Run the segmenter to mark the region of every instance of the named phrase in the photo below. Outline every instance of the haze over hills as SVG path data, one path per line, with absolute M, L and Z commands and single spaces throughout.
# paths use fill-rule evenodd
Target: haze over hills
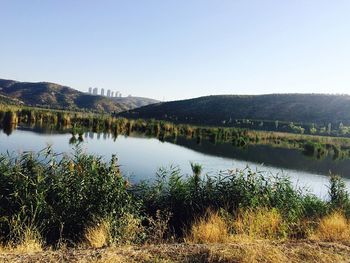
M 158 102 L 159 101 L 147 98 L 135 97 L 128 97 L 112 98 L 84 93 L 66 86 L 59 85 L 54 83 L 44 82 L 33 83 L 29 82 L 21 82 L 10 80 L 0 79 L 0 101 L 15 104 L 22 103 L 26 105 L 34 106 L 47 107 L 59 109 L 71 109 L 88 110 L 110 112 L 119 112 L 139 107 Z
M 263 120 L 274 120 L 291 122 L 324 124 L 327 123 L 337 123 L 342 122 L 345 124 L 350 124 L 350 95 L 344 95 L 306 94 L 272 94 L 270 95 L 222 95 L 208 96 L 191 99 L 159 103 L 139 108 L 119 114 L 121 116 L 135 118 L 152 118 L 186 123 L 214 125 L 222 125 L 222 123 L 229 123 L 233 120 L 238 119 Z

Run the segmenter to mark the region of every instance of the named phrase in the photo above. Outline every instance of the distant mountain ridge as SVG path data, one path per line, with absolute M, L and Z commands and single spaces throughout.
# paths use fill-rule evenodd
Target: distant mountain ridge
M 88 110 L 110 112 L 119 112 L 155 103 L 160 101 L 147 98 L 137 97 L 130 97 L 112 98 L 88 94 L 79 91 L 66 86 L 48 82 L 39 82 L 35 83 L 29 82 L 21 82 L 12 80 L 0 79 L 0 102 L 6 100 L 7 102 L 11 101 L 14 103 L 22 103 L 26 105 L 33 106 L 47 107 L 59 109 L 71 109 Z
M 279 121 L 322 124 L 329 123 L 339 123 L 350 124 L 350 95 L 304 94 L 272 94 L 270 95 L 218 95 L 208 96 L 191 99 L 159 103 L 124 112 L 118 115 L 133 118 L 152 118 L 187 123 L 207 125 L 220 125 L 223 123 L 229 123 L 231 120 L 240 119 Z

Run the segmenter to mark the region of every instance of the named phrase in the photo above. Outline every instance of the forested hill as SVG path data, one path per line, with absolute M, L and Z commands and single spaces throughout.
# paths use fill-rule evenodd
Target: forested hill
M 17 99 L 6 96 L 2 94 L 0 94 L 0 102 L 1 104 L 14 105 L 19 105 L 24 104 L 23 102 Z
M 134 97 L 111 98 L 100 96 L 95 96 L 78 91 L 69 87 L 53 83 L 43 82 L 34 83 L 26 82 L 21 82 L 10 80 L 0 79 L 0 102 L 20 103 L 31 106 L 49 107 L 59 109 L 74 109 L 98 111 L 111 112 L 119 112 L 154 103 L 159 102 L 155 100 L 146 98 Z
M 272 94 L 270 95 L 222 95 L 201 97 L 192 99 L 159 103 L 139 108 L 134 110 L 121 113 L 121 116 L 136 118 L 151 118 L 167 120 L 186 123 L 216 125 L 227 124 L 238 119 L 282 121 L 292 122 L 324 124 L 327 123 L 339 123 L 350 124 L 350 95 L 344 95 L 304 94 Z

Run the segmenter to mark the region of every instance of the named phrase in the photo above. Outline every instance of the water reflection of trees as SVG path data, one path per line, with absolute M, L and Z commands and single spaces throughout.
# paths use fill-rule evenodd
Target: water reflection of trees
M 350 160 L 345 160 L 341 162 L 335 162 L 331 156 L 327 156 L 323 158 L 314 158 L 307 156 L 300 150 L 274 147 L 266 145 L 251 145 L 247 147 L 239 147 L 235 146 L 230 143 L 220 143 L 207 139 L 190 138 L 185 136 L 177 136 L 175 141 L 171 134 L 161 134 L 157 137 L 143 133 L 133 132 L 128 135 L 126 134 L 118 134 L 108 133 L 110 134 L 100 133 L 99 140 L 116 140 L 121 135 L 126 137 L 139 138 L 156 138 L 160 141 L 176 144 L 207 155 L 246 161 L 256 163 L 264 164 L 268 166 L 279 167 L 283 169 L 290 169 L 294 170 L 314 172 L 322 174 L 326 174 L 330 171 L 344 175 L 350 164 Z M 97 142 L 98 134 L 93 132 L 87 132 L 83 135 Z
M 9 136 L 11 135 L 14 129 L 16 129 L 16 124 L 6 124 L 8 125 L 4 125 L 1 127 L 4 133 Z
M 28 119 L 25 123 L 12 114 L 8 113 L 1 116 L 0 127 L 9 137 L 18 126 L 23 130 L 32 130 L 39 133 L 50 134 L 72 134 L 68 139 L 70 144 L 75 144 L 89 140 L 116 140 L 119 135 L 146 138 L 158 138 L 159 141 L 175 143 L 197 151 L 217 156 L 223 156 L 227 154 L 229 158 L 236 158 L 258 162 L 270 163 L 275 166 L 295 168 L 303 170 L 303 167 L 311 166 L 317 163 L 320 167 L 314 169 L 329 169 L 333 164 L 330 163 L 332 159 L 337 160 L 347 159 L 349 155 L 349 145 L 345 142 L 342 144 L 336 142 L 335 138 L 328 138 L 327 144 L 315 142 L 311 143 L 306 141 L 304 137 L 298 137 L 288 134 L 281 135 L 243 130 L 232 128 L 208 127 L 199 127 L 187 125 L 178 125 L 161 121 L 145 120 L 112 119 L 111 121 L 106 121 L 93 119 L 87 120 L 82 119 L 78 121 L 73 119 L 69 123 L 54 119 L 42 118 Z M 256 150 L 254 155 L 250 149 L 256 146 L 260 146 L 254 149 L 257 149 L 262 146 L 269 147 L 261 151 Z M 303 151 L 309 158 L 303 157 Z M 246 146 L 250 148 L 249 150 L 245 151 Z M 210 151 L 206 150 L 210 144 Z M 232 156 L 233 153 L 239 156 Z
M 335 159 L 350 158 L 350 142 L 337 141 L 336 138 L 327 139 L 326 141 L 316 137 L 304 137 L 291 134 L 281 134 L 248 130 L 232 127 L 202 127 L 183 124 L 176 124 L 164 121 L 150 120 L 132 120 L 121 118 L 115 118 L 110 115 L 100 115 L 87 113 L 41 110 L 22 109 L 17 111 L 0 112 L 0 123 L 3 127 L 4 133 L 10 135 L 19 123 L 21 127 L 25 126 L 42 133 L 72 133 L 72 137 L 69 139 L 70 143 L 75 143 L 84 140 L 84 133 L 88 133 L 85 138 L 104 140 L 111 138 L 114 140 L 120 135 L 129 136 L 136 132 L 149 137 L 157 138 L 162 142 L 169 140 L 175 143 L 179 135 L 180 136 L 196 141 L 199 146 L 203 140 L 209 140 L 215 145 L 224 143 L 228 143 L 235 147 L 246 147 L 252 145 L 269 145 L 275 147 L 303 150 L 310 156 L 320 159 L 324 158 L 330 155 Z M 309 140 L 319 143 L 318 151 L 311 155 L 307 148 Z

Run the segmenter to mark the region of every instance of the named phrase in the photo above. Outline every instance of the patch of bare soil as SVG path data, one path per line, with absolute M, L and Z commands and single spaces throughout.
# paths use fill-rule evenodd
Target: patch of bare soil
M 135 246 L 110 247 L 99 249 L 76 249 L 46 250 L 41 252 L 27 253 L 16 253 L 12 251 L 0 251 L 0 262 L 34 262 L 54 262 L 105 263 L 120 262 L 124 263 L 131 262 L 230 262 L 311 262 L 319 263 L 340 262 L 350 262 L 350 243 L 337 243 L 308 241 L 249 241 L 244 241 L 234 242 L 227 244 L 188 244 L 182 243 L 151 245 Z

